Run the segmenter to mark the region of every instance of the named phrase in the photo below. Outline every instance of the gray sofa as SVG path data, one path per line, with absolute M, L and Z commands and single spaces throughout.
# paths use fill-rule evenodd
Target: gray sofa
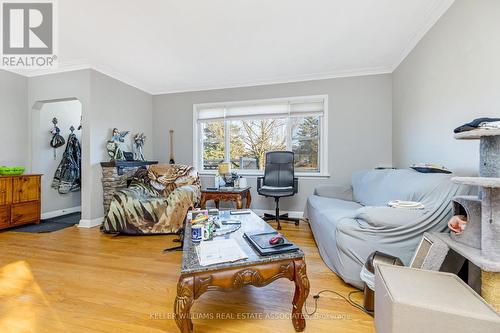
M 472 194 L 473 188 L 452 183 L 449 174 L 425 174 L 411 170 L 401 169 L 399 170 L 374 170 L 359 172 L 352 176 L 352 186 L 345 187 L 324 185 L 316 188 L 314 194 L 308 198 L 305 215 L 308 219 L 322 258 L 329 267 L 346 282 L 361 289 L 362 285 L 359 274 L 368 256 L 376 250 L 398 257 L 408 265 L 424 232 L 431 231 L 442 231 L 447 229 L 447 222 L 451 214 L 450 199 L 456 195 Z M 423 202 L 424 210 L 413 210 L 387 207 L 387 203 L 392 200 L 406 200 Z

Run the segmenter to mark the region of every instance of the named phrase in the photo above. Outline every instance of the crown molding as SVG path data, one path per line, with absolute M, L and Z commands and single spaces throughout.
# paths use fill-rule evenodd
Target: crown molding
M 340 78 L 386 74 L 392 73 L 392 66 L 382 66 L 380 67 L 364 68 L 349 70 L 336 71 L 301 75 L 270 78 L 254 81 L 246 81 L 227 83 L 214 84 L 203 86 L 197 86 L 187 87 L 182 89 L 162 90 L 153 91 L 152 95 L 158 95 L 191 92 L 226 89 L 247 87 L 291 83 Z
M 438 21 L 451 6 L 456 0 L 435 0 L 429 7 L 427 11 L 427 16 L 428 18 L 421 28 L 417 30 L 413 36 L 409 40 L 406 49 L 405 47 L 399 56 L 398 56 L 391 69 L 391 72 L 394 72 L 399 66 L 408 56 L 415 48 L 423 38 Z
M 25 69 L 18 69 L 20 70 L 5 68 L 1 68 L 10 72 L 26 77 L 34 77 L 53 74 L 61 73 L 80 70 L 87 69 L 91 69 L 92 67 L 88 61 L 84 60 L 75 60 L 75 61 L 60 63 L 57 68 L 30 69 L 29 70 Z
M 318 73 L 262 79 L 257 81 L 246 81 L 227 83 L 214 84 L 203 86 L 193 86 L 180 89 L 164 90 L 156 90 L 152 89 L 145 84 L 136 80 L 132 79 L 128 76 L 113 70 L 106 66 L 100 65 L 93 65 L 84 61 L 69 62 L 60 63 L 58 68 L 50 69 L 22 70 L 5 69 L 10 72 L 27 77 L 34 77 L 53 74 L 68 72 L 86 69 L 92 69 L 145 92 L 151 95 L 158 95 L 189 92 L 236 88 L 291 83 L 320 80 L 374 75 L 384 74 L 388 74 L 392 72 L 392 67 L 376 67 Z
M 24 70 L 4 69 L 10 72 L 26 77 L 34 77 L 55 74 L 87 69 L 94 70 L 121 82 L 152 95 L 151 89 L 148 89 L 146 84 L 133 79 L 128 76 L 113 70 L 108 66 L 92 64 L 85 60 L 78 60 L 76 61 L 59 63 L 58 68 L 42 69 Z

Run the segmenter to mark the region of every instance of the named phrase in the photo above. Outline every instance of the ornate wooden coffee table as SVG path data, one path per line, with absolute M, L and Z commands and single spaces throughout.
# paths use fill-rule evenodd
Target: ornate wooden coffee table
M 280 278 L 286 278 L 295 282 L 295 292 L 292 303 L 292 323 L 297 332 L 303 331 L 306 325 L 304 316 L 302 312 L 303 305 L 309 294 L 309 282 L 306 272 L 304 253 L 300 250 L 292 252 L 267 256 L 260 256 L 247 242 L 243 237 L 244 232 L 271 232 L 275 230 L 253 213 L 246 215 L 230 215 L 228 211 L 221 213 L 221 219 L 237 219 L 241 221 L 241 227 L 238 231 L 221 237 L 231 238 L 235 239 L 246 254 L 248 259 L 236 262 L 205 266 L 200 266 L 195 249 L 196 245 L 191 241 L 191 224 L 186 222 L 181 274 L 177 287 L 177 294 L 174 304 L 175 321 L 182 333 L 192 332 L 193 326 L 190 315 L 190 311 L 195 299 L 199 298 L 204 292 L 217 290 L 229 291 L 252 285 L 258 287 L 263 287 Z
M 243 209 L 243 199 L 245 199 L 245 204 L 247 209 L 250 208 L 251 200 L 251 193 L 250 191 L 251 187 L 244 187 L 246 188 L 241 188 L 221 189 L 212 190 L 210 189 L 202 189 L 201 193 L 200 207 L 205 210 L 206 206 L 206 202 L 210 200 L 214 200 L 216 207 L 219 208 L 219 201 L 231 201 L 236 202 L 236 209 Z

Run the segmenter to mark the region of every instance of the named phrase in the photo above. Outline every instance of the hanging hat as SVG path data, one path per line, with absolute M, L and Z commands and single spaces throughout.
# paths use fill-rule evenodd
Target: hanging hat
M 50 146 L 53 148 L 58 148 L 64 145 L 65 144 L 65 140 L 61 135 L 57 134 L 54 134 L 50 142 Z

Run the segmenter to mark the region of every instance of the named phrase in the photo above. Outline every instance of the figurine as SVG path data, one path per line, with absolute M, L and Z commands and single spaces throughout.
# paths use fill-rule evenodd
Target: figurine
M 129 131 L 125 131 L 119 132 L 117 128 L 114 128 L 112 133 L 112 137 L 111 140 L 119 142 L 124 143 L 124 138 L 128 135 Z
M 143 133 L 137 133 L 134 137 L 134 143 L 133 148 L 134 160 L 144 161 L 145 160 L 143 152 L 143 148 L 145 143 L 146 137 Z
M 117 128 L 114 128 L 112 133 L 112 137 L 109 141 L 108 139 L 106 146 L 108 154 L 111 158 L 113 160 L 124 160 L 125 158 L 123 153 L 122 144 L 125 140 L 126 135 L 128 135 L 129 131 L 127 131 L 119 132 Z

